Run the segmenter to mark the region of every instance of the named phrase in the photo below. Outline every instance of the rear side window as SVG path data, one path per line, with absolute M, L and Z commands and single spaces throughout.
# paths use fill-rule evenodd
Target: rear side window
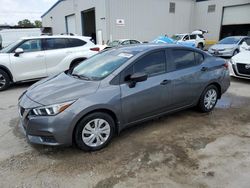
M 195 56 L 196 62 L 197 64 L 201 64 L 204 60 L 204 56 L 200 53 L 195 52 Z
M 196 35 L 190 35 L 190 39 L 196 39 Z
M 46 50 L 50 50 L 59 49 L 66 48 L 66 42 L 67 42 L 65 38 L 48 38 L 50 39 L 45 39 L 45 48 Z
M 174 70 L 179 70 L 191 67 L 196 65 L 197 64 L 196 61 L 195 53 L 193 51 L 185 50 L 172 50 L 173 64 L 171 67 L 171 71 Z
M 135 40 L 130 40 L 130 43 L 133 44 L 138 44 L 139 42 Z
M 157 51 L 159 52 L 154 52 L 150 54 L 145 56 L 138 61 L 134 64 L 134 73 L 139 72 L 144 72 L 148 74 L 150 76 L 161 73 L 165 72 L 166 68 L 166 60 L 165 51 Z
M 68 40 L 67 47 L 77 47 L 84 46 L 87 42 L 84 41 L 79 39 L 69 38 Z
M 204 36 L 200 34 L 197 35 L 201 38 L 204 38 Z

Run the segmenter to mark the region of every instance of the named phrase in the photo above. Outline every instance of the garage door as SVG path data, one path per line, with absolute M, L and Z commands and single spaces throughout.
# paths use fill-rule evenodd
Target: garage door
M 76 22 L 75 15 L 69 15 L 71 16 L 66 16 L 66 31 L 67 33 L 71 33 L 75 34 L 76 32 Z
M 250 24 L 250 4 L 246 5 L 245 5 L 229 7 L 224 8 L 223 20 L 222 25 L 226 25 L 243 24 Z
M 221 28 L 220 39 L 221 39 L 228 36 L 245 35 L 249 35 L 250 37 L 250 4 L 246 4 L 246 5 L 235 6 L 231 7 L 225 7 L 224 10 L 222 24 Z

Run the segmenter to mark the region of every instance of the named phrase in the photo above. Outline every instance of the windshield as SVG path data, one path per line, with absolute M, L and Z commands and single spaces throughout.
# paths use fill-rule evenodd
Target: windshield
M 72 76 L 76 76 L 83 79 L 90 80 L 100 80 L 108 76 L 109 75 L 123 64 L 130 58 L 134 55 L 128 53 L 124 53 L 113 51 L 107 51 L 102 53 L 101 53 L 94 56 L 86 60 L 82 63 L 75 67 L 73 71 L 72 72 Z
M 10 50 L 21 42 L 23 40 L 19 40 L 15 42 L 10 44 L 1 50 L 0 53 L 9 53 Z
M 226 38 L 225 38 L 218 42 L 220 43 L 217 44 L 237 44 L 240 40 L 240 38 L 236 37 L 228 37 Z
M 108 46 L 113 47 L 115 47 L 119 45 L 121 43 L 117 40 L 113 41 L 108 44 Z
M 181 40 L 182 39 L 184 35 L 173 35 L 171 38 L 174 40 Z

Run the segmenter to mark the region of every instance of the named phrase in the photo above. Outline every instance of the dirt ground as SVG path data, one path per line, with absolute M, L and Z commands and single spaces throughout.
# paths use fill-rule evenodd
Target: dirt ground
M 31 145 L 27 143 L 25 137 L 20 133 L 18 125 L 17 98 L 30 84 L 18 85 L 5 92 L 0 92 L 0 187 L 21 187 L 25 188 L 42 187 L 46 188 L 69 187 L 120 188 L 124 187 L 153 188 L 177 187 L 222 188 L 249 187 L 250 181 L 250 81 L 232 79 L 231 87 L 219 102 L 213 112 L 208 114 L 202 114 L 192 109 L 187 110 L 139 125 L 123 131 L 119 137 L 114 138 L 108 147 L 98 152 L 88 153 L 79 150 L 73 147 L 51 147 Z

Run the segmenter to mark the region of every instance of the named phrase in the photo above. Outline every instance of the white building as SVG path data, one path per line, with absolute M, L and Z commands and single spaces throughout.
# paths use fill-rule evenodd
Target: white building
M 160 35 L 166 34 L 170 36 L 176 33 L 186 33 L 198 29 L 204 29 L 210 31 L 205 37 L 211 42 L 216 41 L 223 37 L 230 35 L 250 35 L 250 0 L 59 0 L 56 4 L 49 9 L 42 17 L 43 27 L 52 27 L 53 34 L 68 33 L 74 33 L 81 35 L 90 36 L 96 33 L 98 42 L 123 38 L 131 38 L 143 41 L 150 41 Z

